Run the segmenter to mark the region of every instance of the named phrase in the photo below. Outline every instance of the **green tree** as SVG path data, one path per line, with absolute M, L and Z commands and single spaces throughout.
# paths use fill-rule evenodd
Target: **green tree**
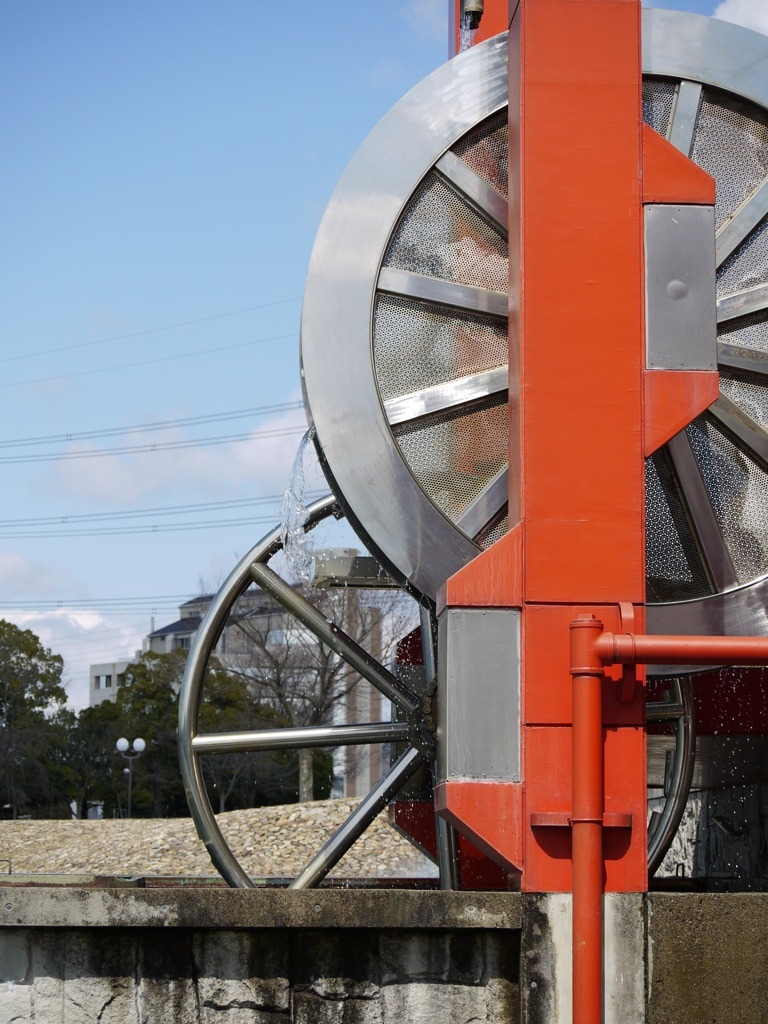
M 273 709 L 279 719 L 275 724 L 301 727 L 331 724 L 337 716 L 355 721 L 377 720 L 387 712 L 380 697 L 345 662 L 274 602 L 267 599 L 237 607 L 229 624 L 225 662 L 229 671 L 243 679 L 256 706 Z M 411 627 L 412 609 L 398 589 L 369 594 L 352 589 L 329 591 L 298 586 L 297 590 L 383 664 L 389 664 L 397 642 Z M 298 751 L 298 798 L 301 802 L 325 797 L 330 787 L 327 755 L 306 748 Z M 359 771 L 357 750 L 347 751 L 346 773 L 351 776 Z
M 178 764 L 177 729 L 178 695 L 186 661 L 186 651 L 178 650 L 167 654 L 146 653 L 125 669 L 125 684 L 118 692 L 116 704 L 121 715 L 126 738 L 130 741 L 139 736 L 146 741 L 146 749 L 133 764 L 133 813 L 137 816 L 176 816 L 187 812 Z
M 61 682 L 63 659 L 44 647 L 33 632 L 21 629 L 5 620 L 0 620 L 0 802 L 8 815 L 13 817 L 55 800 L 57 795 L 55 781 L 51 776 L 51 750 L 58 744 L 60 737 L 54 718 L 66 702 L 66 694 Z
M 201 758 L 201 767 L 212 806 L 220 813 L 230 808 L 260 806 L 294 801 L 298 790 L 298 759 L 293 751 L 278 750 L 258 752 L 230 752 Z M 199 719 L 200 731 L 205 734 L 263 730 L 287 725 L 287 720 L 271 707 L 255 701 L 246 680 L 223 669 L 215 658 L 210 660 L 205 681 L 205 697 L 201 707 Z M 332 759 L 322 751 L 314 751 L 316 792 L 322 797 L 329 796 L 332 780 Z
M 115 740 L 125 732 L 124 714 L 113 701 L 104 701 L 100 705 L 85 708 L 77 714 L 66 709 L 55 717 L 60 730 L 60 741 L 56 753 L 58 788 L 66 794 L 66 803 L 73 805 L 76 817 L 87 818 L 89 806 L 99 803 L 103 804 L 107 813 L 118 804 L 123 785 L 123 762 L 115 753 Z

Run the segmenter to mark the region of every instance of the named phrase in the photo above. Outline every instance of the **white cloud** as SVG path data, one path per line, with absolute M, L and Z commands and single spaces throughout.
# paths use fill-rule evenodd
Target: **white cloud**
M 63 680 L 68 697 L 68 705 L 78 710 L 89 704 L 90 664 L 133 658 L 148 628 L 149 622 L 138 623 L 130 618 L 117 615 L 106 615 L 92 609 L 78 609 L 63 607 L 52 611 L 37 611 L 6 609 L 0 610 L 0 617 L 22 629 L 30 630 L 39 637 L 43 645 L 56 654 L 61 654 L 64 660 Z
M 251 492 L 279 493 L 285 488 L 295 452 L 306 424 L 303 410 L 294 410 L 259 422 L 252 432 L 252 439 L 207 447 L 194 447 L 194 438 L 180 428 L 149 432 L 136 431 L 121 441 L 121 446 L 146 445 L 189 441 L 192 447 L 121 455 L 110 455 L 61 461 L 53 464 L 35 484 L 35 491 L 72 496 L 126 507 L 150 496 L 167 496 L 171 492 L 199 493 L 207 498 L 244 486 Z M 236 424 L 222 424 L 221 433 L 236 433 Z M 260 437 L 265 431 L 292 431 L 275 437 Z M 80 444 L 80 450 L 94 449 L 94 444 Z M 69 451 L 78 451 L 78 446 L 71 445 Z
M 38 599 L 54 597 L 63 592 L 68 592 L 75 598 L 84 593 L 82 587 L 70 573 L 52 566 L 30 560 L 15 552 L 0 550 L 0 596 L 7 600 Z
M 400 13 L 411 29 L 420 34 L 428 36 L 437 40 L 447 39 L 447 5 L 444 0 L 411 0 L 400 7 Z
M 732 22 L 757 31 L 768 33 L 768 5 L 765 0 L 725 0 L 716 7 L 714 13 L 715 17 Z

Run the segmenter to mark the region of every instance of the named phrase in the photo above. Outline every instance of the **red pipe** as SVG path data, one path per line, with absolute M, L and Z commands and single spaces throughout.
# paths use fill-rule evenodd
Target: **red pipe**
M 602 951 L 603 943 L 603 860 L 602 837 L 604 802 L 603 740 L 601 699 L 602 695 L 603 663 L 597 652 L 604 624 L 592 615 L 579 616 L 571 625 L 571 672 L 573 680 L 573 749 L 572 838 L 573 900 L 572 907 L 572 992 L 574 1024 L 601 1024 L 603 1002 Z
M 595 653 L 603 665 L 616 664 L 724 664 L 733 665 L 768 664 L 768 638 L 721 636 L 675 636 L 620 634 L 604 633 L 594 640 Z
M 593 615 L 581 615 L 571 622 L 571 673 L 573 681 L 573 753 L 572 838 L 573 902 L 572 914 L 573 1024 L 601 1024 L 603 1004 L 602 948 L 603 944 L 603 853 L 602 834 L 604 809 L 603 742 L 601 695 L 604 665 L 616 664 L 768 664 L 768 638 L 743 637 L 659 636 L 604 633 L 602 622 Z

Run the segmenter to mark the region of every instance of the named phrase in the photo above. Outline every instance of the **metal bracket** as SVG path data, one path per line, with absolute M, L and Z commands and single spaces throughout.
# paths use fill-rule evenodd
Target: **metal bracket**
M 618 698 L 620 704 L 630 704 L 635 700 L 637 685 L 637 671 L 635 666 L 624 665 L 622 669 L 622 673 L 618 686 Z M 631 602 L 619 602 L 619 610 L 622 633 L 635 634 L 635 609 Z
M 584 823 L 585 819 L 574 819 L 570 812 L 537 812 L 530 815 L 530 827 L 570 827 L 575 823 Z M 632 814 L 620 812 L 605 812 L 601 819 L 594 819 L 594 823 L 600 824 L 605 828 L 632 828 Z M 585 822 L 590 824 L 592 818 Z

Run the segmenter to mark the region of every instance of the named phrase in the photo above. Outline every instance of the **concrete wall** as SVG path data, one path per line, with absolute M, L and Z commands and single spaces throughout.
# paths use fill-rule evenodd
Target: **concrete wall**
M 295 893 L 283 890 L 46 888 L 0 887 L 0 1024 L 278 1024 L 570 1024 L 570 897 L 509 894 L 328 890 Z M 605 1024 L 768 1024 L 768 897 L 764 894 L 657 893 L 606 898 Z
M 151 1024 L 268 1024 L 414 1024 L 484 1022 L 518 1024 L 519 933 L 511 907 L 484 908 L 483 901 L 454 894 L 334 892 L 306 893 L 155 890 L 98 891 L 7 888 L 0 897 L 0 1024 Z M 383 920 L 393 921 L 397 927 L 382 927 Z

